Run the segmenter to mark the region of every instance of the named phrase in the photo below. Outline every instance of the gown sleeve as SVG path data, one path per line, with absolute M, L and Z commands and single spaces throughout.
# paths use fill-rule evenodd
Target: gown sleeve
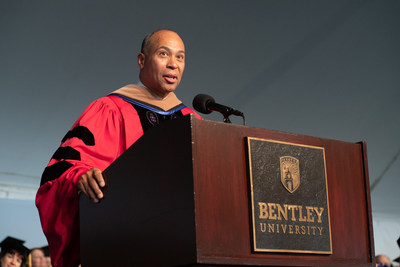
M 48 241 L 53 266 L 78 266 L 80 261 L 79 206 L 79 197 L 77 191 L 77 182 L 82 174 L 95 167 L 103 171 L 132 144 L 144 133 L 136 112 L 131 105 L 112 96 L 97 99 L 86 109 L 63 139 L 60 146 L 52 157 L 42 176 L 41 184 L 36 195 L 36 205 L 39 211 L 42 227 Z

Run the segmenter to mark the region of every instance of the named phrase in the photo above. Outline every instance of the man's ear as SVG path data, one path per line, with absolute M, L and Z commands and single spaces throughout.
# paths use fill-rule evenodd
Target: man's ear
M 145 56 L 143 53 L 139 53 L 137 57 L 137 60 L 139 68 L 142 69 L 144 68 Z

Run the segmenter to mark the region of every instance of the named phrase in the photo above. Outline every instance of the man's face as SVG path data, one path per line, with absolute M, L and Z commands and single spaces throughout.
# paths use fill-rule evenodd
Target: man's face
M 43 251 L 36 249 L 31 252 L 32 262 L 32 267 L 46 267 L 47 265 Z
M 0 266 L 3 267 L 20 267 L 22 263 L 23 259 L 23 256 L 18 252 L 14 250 L 11 251 L 6 253 L 5 254 L 1 259 L 0 262 Z
M 175 32 L 164 30 L 157 32 L 151 37 L 150 44 L 144 52 L 138 55 L 138 62 L 140 70 L 140 78 L 142 83 L 149 89 L 160 97 L 165 97 L 171 92 L 173 92 L 180 83 L 185 66 L 185 50 L 183 42 L 179 36 Z

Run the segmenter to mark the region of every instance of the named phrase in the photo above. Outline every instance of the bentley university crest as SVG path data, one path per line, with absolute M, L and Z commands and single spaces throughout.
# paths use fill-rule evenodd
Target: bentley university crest
M 281 157 L 280 158 L 280 165 L 281 181 L 286 190 L 291 193 L 295 192 L 298 188 L 300 184 L 300 177 L 299 160 L 293 157 L 289 156 L 283 156 Z

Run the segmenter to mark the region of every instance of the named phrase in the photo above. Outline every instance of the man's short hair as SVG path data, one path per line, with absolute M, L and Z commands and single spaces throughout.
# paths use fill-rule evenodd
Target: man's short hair
M 146 35 L 142 42 L 141 49 L 141 53 L 146 54 L 147 50 L 151 43 L 151 39 L 154 34 L 160 31 L 164 31 L 162 30 L 174 32 L 176 33 L 177 32 L 171 29 L 165 28 L 161 28 L 163 29 L 159 29 L 155 31 Z

